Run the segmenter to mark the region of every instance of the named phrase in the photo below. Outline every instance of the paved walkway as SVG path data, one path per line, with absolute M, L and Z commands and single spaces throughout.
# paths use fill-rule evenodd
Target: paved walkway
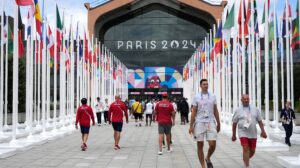
M 165 153 L 161 156 L 157 156 L 157 125 L 155 124 L 151 127 L 136 128 L 132 122 L 124 126 L 124 130 L 120 145 L 123 149 L 116 151 L 113 148 L 113 140 L 112 135 L 113 131 L 111 126 L 92 127 L 91 136 L 88 143 L 89 149 L 84 152 L 80 151 L 80 135 L 79 131 L 62 139 L 50 142 L 41 146 L 36 147 L 26 152 L 19 153 L 12 157 L 0 160 L 0 168 L 41 168 L 50 167 L 69 168 L 80 167 L 103 168 L 189 168 L 199 168 L 200 166 L 197 158 L 196 149 L 196 145 L 192 138 L 187 133 L 188 127 L 177 124 L 173 130 L 173 134 L 174 144 L 172 153 Z M 230 138 L 223 135 L 219 135 L 216 151 L 212 159 L 215 167 L 226 168 L 237 168 L 242 167 L 241 146 L 237 143 L 231 143 Z M 300 146 L 293 146 L 289 152 L 257 152 L 252 162 L 252 166 L 256 168 L 273 168 L 280 167 L 275 156 L 286 155 L 297 156 L 300 150 Z M 207 143 L 204 148 L 207 150 Z

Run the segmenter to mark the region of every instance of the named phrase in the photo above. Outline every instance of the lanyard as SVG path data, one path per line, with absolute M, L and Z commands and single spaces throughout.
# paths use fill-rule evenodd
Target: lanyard
M 251 110 L 250 106 L 246 107 L 243 107 L 243 111 L 248 115 L 246 116 L 250 118 L 251 114 Z M 247 114 L 244 109 L 247 108 L 249 109 L 249 112 Z
M 201 91 L 201 100 L 203 100 L 203 93 Z M 207 93 L 208 97 L 209 100 L 209 93 Z
M 286 109 L 285 112 L 287 116 L 288 119 L 291 119 L 291 111 L 289 114 L 288 111 L 290 109 Z

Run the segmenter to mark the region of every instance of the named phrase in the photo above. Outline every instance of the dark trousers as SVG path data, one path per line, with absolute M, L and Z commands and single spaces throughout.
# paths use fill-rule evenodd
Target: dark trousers
M 107 123 L 108 119 L 108 111 L 104 111 L 104 122 Z
M 148 125 L 148 117 L 150 120 L 150 126 L 152 122 L 152 114 L 146 114 L 146 125 Z
M 290 124 L 283 124 L 284 130 L 285 128 L 286 135 L 285 139 L 285 143 L 290 143 L 290 137 L 292 136 L 293 128 L 293 124 L 292 123 Z
M 98 112 L 96 113 L 97 119 L 97 123 L 100 124 L 101 124 L 102 120 L 102 112 Z
M 184 123 L 189 123 L 188 115 L 189 114 L 185 112 L 181 112 L 181 122 Z

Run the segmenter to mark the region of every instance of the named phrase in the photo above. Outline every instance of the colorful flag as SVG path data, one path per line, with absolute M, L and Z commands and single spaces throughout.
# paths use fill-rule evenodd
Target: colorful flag
M 4 16 L 3 22 L 4 20 L 3 31 L 4 35 L 3 44 L 6 44 L 7 38 L 8 37 L 7 30 L 7 18 L 5 13 L 4 11 L 3 18 Z
M 238 21 L 239 27 L 239 34 L 241 38 L 242 36 L 242 21 L 244 21 L 244 36 L 247 36 L 249 33 L 248 26 L 249 18 L 250 20 L 251 10 L 249 9 L 250 7 L 250 5 L 248 5 L 248 11 L 246 15 L 245 3 L 244 5 L 244 0 L 242 0 L 241 3 L 239 11 Z M 242 7 L 244 12 L 243 17 L 244 17 L 242 20 Z
M 47 49 L 49 50 L 51 58 L 54 58 L 54 41 L 51 29 L 49 25 L 48 24 L 48 28 L 47 43 Z
M 27 27 L 27 36 L 31 36 L 31 28 L 33 21 L 35 10 L 34 6 L 33 5 L 29 8 L 28 13 L 27 20 L 28 18 Z
M 34 4 L 32 0 L 16 0 L 17 5 L 20 6 L 26 6 L 33 5 Z
M 234 21 L 235 11 L 235 7 L 233 3 L 233 6 L 232 6 L 230 11 L 227 17 L 224 25 L 224 29 L 231 29 L 234 25 Z
M 7 37 L 8 35 L 7 39 L 8 43 L 8 54 L 11 55 L 13 54 L 13 34 L 11 30 L 9 23 L 7 27 L 8 27 L 8 32 Z
M 300 35 L 299 30 L 300 16 L 299 5 L 299 1 L 297 1 L 297 7 L 296 11 L 297 15 L 294 21 L 293 22 L 294 24 L 292 25 L 295 25 L 293 32 L 292 43 L 291 45 L 294 50 L 296 46 L 300 44 Z
M 18 22 L 19 20 L 18 25 L 18 43 L 19 47 L 17 48 L 19 48 L 18 55 L 19 53 L 19 58 L 21 58 L 23 56 L 24 52 L 24 47 L 22 37 L 22 33 L 23 25 L 21 15 L 20 9 L 18 6 Z
M 37 31 L 41 38 L 42 36 L 42 23 L 43 25 L 42 17 L 39 6 L 38 0 L 34 0 L 35 4 L 35 14 L 34 14 L 36 21 L 36 33 Z
M 265 23 L 265 16 L 266 18 L 265 14 L 266 16 L 265 12 L 266 14 L 265 9 L 265 2 L 264 5 L 262 18 L 262 24 Z M 270 8 L 270 0 L 268 0 L 268 12 Z
M 287 31 L 286 28 L 286 17 L 288 17 L 288 19 L 291 18 L 292 14 L 291 13 L 291 9 L 290 4 L 286 4 L 284 9 L 283 16 L 282 33 L 282 37 L 283 37 L 285 36 Z M 289 21 L 288 22 L 288 29 L 289 29 L 288 31 L 289 33 L 292 27 Z M 286 15 L 286 8 L 288 5 L 288 15 Z

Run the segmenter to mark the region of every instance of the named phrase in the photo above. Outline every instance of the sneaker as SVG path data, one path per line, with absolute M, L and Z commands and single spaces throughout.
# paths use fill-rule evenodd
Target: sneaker
M 167 152 L 170 153 L 173 151 L 171 147 Z
M 117 146 L 115 146 L 114 149 L 117 150 L 118 150 Z
M 140 122 L 139 127 L 142 127 L 142 124 Z
M 117 145 L 115 146 L 119 149 L 121 149 L 119 145 Z
M 101 126 L 101 124 L 97 124 L 97 126 Z
M 162 155 L 164 153 L 162 151 L 158 151 L 158 155 Z
M 207 168 L 213 168 L 213 166 L 212 162 L 207 160 L 208 159 L 205 159 L 206 165 L 207 163 Z
M 105 123 L 106 126 L 109 124 Z

